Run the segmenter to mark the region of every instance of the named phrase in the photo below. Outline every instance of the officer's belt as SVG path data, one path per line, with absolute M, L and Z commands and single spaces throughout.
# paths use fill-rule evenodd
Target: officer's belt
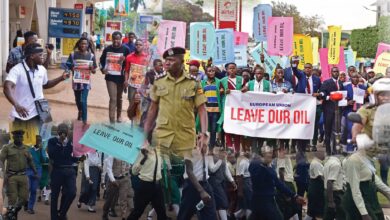
M 7 172 L 6 173 L 10 175 L 25 175 L 26 173 L 26 171 L 25 170 L 21 170 L 17 171 L 7 170 Z

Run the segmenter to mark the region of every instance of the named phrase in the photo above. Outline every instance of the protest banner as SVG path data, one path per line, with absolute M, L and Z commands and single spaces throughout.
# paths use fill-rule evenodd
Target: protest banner
M 382 43 L 383 42 L 379 43 L 378 42 L 377 50 L 375 58 L 375 59 L 379 58 L 377 57 L 384 52 L 390 52 L 390 44 Z
M 106 56 L 106 64 L 104 68 L 108 71 L 108 74 L 113 75 L 121 75 L 122 67 L 123 60 L 120 58 L 124 56 L 123 55 L 122 53 L 118 53 L 108 52 Z
M 311 37 L 300 34 L 294 34 L 294 43 L 293 52 L 294 56 L 299 56 L 301 59 L 298 66 L 299 69 L 304 69 L 304 65 L 307 63 L 313 63 L 313 52 L 312 48 Z
M 351 49 L 346 49 L 348 50 L 344 50 L 344 56 L 346 67 L 347 69 L 350 66 L 355 66 L 355 62 L 353 50 Z
M 62 46 L 61 44 L 62 54 L 63 56 L 67 56 L 71 54 L 74 50 L 74 46 L 77 42 L 80 39 L 76 38 L 62 38 L 61 40 Z
M 329 37 L 328 46 L 328 64 L 339 64 L 340 54 L 344 54 L 342 53 L 340 53 L 340 49 L 341 37 L 341 26 L 328 26 Z
M 338 64 L 328 64 L 328 48 L 321 48 L 320 50 L 319 48 L 320 63 L 322 75 L 321 76 L 322 79 L 325 80 L 331 77 L 331 69 L 332 67 L 336 66 L 338 67 L 340 71 L 346 71 L 346 66 L 344 58 L 344 56 L 340 56 Z M 344 49 L 342 48 L 344 47 L 340 47 L 339 52 L 339 54 L 343 54 Z
M 282 56 L 282 55 L 289 56 L 292 54 L 293 50 L 292 46 L 293 44 L 293 17 L 269 17 L 268 22 L 267 43 L 268 47 L 267 48 L 269 55 Z
M 381 73 L 384 75 L 386 74 L 386 68 L 389 67 L 390 67 L 390 52 L 382 52 L 378 57 L 375 62 L 374 69 L 374 71 L 376 74 Z
M 105 39 L 106 43 L 108 43 L 112 41 L 112 33 L 116 31 L 121 31 L 122 24 L 121 21 L 106 21 L 105 30 Z
M 79 142 L 79 143 L 95 149 L 109 155 L 132 164 L 134 163 L 142 145 L 144 141 L 144 135 L 138 127 L 134 127 L 130 124 L 126 123 L 122 123 L 108 124 L 103 123 L 101 124 L 95 124 L 90 126 Z
M 247 67 L 247 46 L 245 45 L 237 45 L 239 46 L 234 46 L 235 64 L 236 62 L 237 67 Z
M 48 37 L 59 38 L 79 38 L 81 34 L 82 28 L 83 15 L 82 10 L 49 7 L 48 30 Z
M 195 22 L 190 24 L 190 55 L 191 59 L 206 60 L 213 56 L 213 52 L 215 47 L 215 39 L 216 41 L 215 30 L 213 24 L 210 22 Z
M 269 17 L 272 17 L 272 6 L 268 4 L 260 4 L 254 8 L 253 23 L 253 35 L 256 42 L 262 42 L 267 40 L 268 22 Z
M 318 37 L 313 37 L 311 38 L 312 50 L 313 62 L 313 66 L 318 66 L 319 64 L 319 51 L 318 53 L 319 45 L 319 41 Z
M 135 64 L 131 64 L 128 84 L 133 87 L 136 88 L 140 88 L 144 81 L 146 72 L 147 71 L 147 67 L 143 65 Z
M 80 144 L 80 140 L 83 136 L 90 126 L 91 125 L 84 125 L 83 122 L 79 121 L 73 121 L 73 156 L 78 157 L 87 154 L 87 153 L 96 151 L 95 149 L 88 147 L 82 144 Z
M 158 40 L 157 45 L 158 51 L 161 55 L 168 49 L 174 47 L 185 47 L 186 31 L 186 24 L 187 23 L 178 21 L 162 20 L 159 26 L 158 31 Z
M 93 62 L 88 60 L 83 60 L 77 59 L 73 62 L 75 63 L 74 67 L 73 76 L 73 82 L 76 83 L 90 84 L 91 71 L 92 65 L 93 67 Z
M 240 32 L 234 31 L 234 45 L 245 45 L 245 47 L 248 43 L 249 34 L 245 32 Z
M 249 92 L 243 93 L 239 91 L 232 91 L 226 98 L 224 114 L 224 129 L 226 133 L 255 137 L 282 139 L 312 139 L 314 131 L 316 108 L 316 99 L 310 95 L 304 94 L 281 94 L 265 93 Z
M 234 62 L 234 48 L 233 44 L 234 39 L 233 30 L 231 29 L 217 29 L 216 32 L 216 46 L 214 51 L 213 62 L 216 65 L 224 64 L 230 62 Z
M 254 48 L 250 51 L 251 56 L 253 57 L 256 62 L 256 63 L 261 64 L 261 61 L 260 56 L 262 52 L 264 55 L 264 65 L 266 73 L 268 73 L 272 79 L 272 77 L 273 73 L 278 63 L 281 64 L 282 62 L 279 56 L 269 56 L 268 52 L 267 51 L 267 42 L 263 42 L 261 43 L 260 43 Z
M 115 0 L 114 3 L 114 16 L 121 16 L 125 17 L 128 16 L 129 10 L 129 0 Z

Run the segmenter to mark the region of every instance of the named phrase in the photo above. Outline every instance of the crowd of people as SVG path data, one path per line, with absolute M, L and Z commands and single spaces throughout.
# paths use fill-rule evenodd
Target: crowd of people
M 122 219 L 140 219 L 149 204 L 153 209 L 147 213 L 148 219 L 168 219 L 166 210 L 171 210 L 178 220 L 189 220 L 196 214 L 199 219 L 251 219 L 255 220 L 294 219 L 356 219 L 385 219 L 376 194 L 377 189 L 390 199 L 390 188 L 386 185 L 389 159 L 385 150 L 380 156 L 382 180 L 376 176 L 372 160 L 379 148 L 372 141 L 372 123 L 377 106 L 390 102 L 390 66 L 383 75 L 367 68 L 363 72 L 350 65 L 347 73 L 341 72 L 338 67 L 331 67 L 331 79 L 322 80 L 321 70 L 306 62 L 302 70 L 298 68 L 300 60 L 294 57 L 287 69 L 278 65 L 273 73 L 265 73 L 263 54 L 258 65 L 240 68 L 233 62 L 220 66 L 213 65 L 212 58 L 206 62 L 195 60 L 184 63 L 185 48 L 175 47 L 166 50 L 161 58 L 151 61 L 145 46 L 147 42 L 130 32 L 124 39 L 121 32 L 112 32 L 112 44 L 104 47 L 98 62 L 96 39 L 85 34 L 77 42 L 65 65 L 67 70 L 59 77 L 49 80 L 46 71 L 52 49 L 46 47 L 47 57 L 44 63 L 41 54 L 46 50 L 37 43 L 37 35 L 30 31 L 24 34 L 25 44 L 11 50 L 7 65 L 7 76 L 4 86 L 4 94 L 12 106 L 12 142 L 3 147 L 0 154 L 0 161 L 4 171 L 5 188 L 8 199 L 7 217 L 17 214 L 23 207 L 30 214 L 34 214 L 34 207 L 38 189 L 42 190 L 38 197 L 43 196 L 50 209 L 51 220 L 67 220 L 67 213 L 77 195 L 76 178 L 80 166 L 82 182 L 77 207 L 87 206 L 88 212 L 95 213 L 97 197 L 104 198 L 102 220 L 118 216 Z M 63 123 L 57 126 L 47 144 L 46 151 L 42 146 L 42 138 L 38 135 L 34 146 L 28 148 L 23 143 L 24 125 L 35 125 L 39 131 L 44 123 L 40 114 L 39 100 L 44 100 L 43 89 L 51 88 L 73 75 L 72 87 L 78 112 L 76 119 L 88 125 L 88 96 L 92 84 L 74 80 L 79 67 L 84 62 L 88 63 L 87 72 L 95 74 L 98 68 L 104 75 L 109 96 L 108 119 L 109 123 L 124 123 L 122 116 L 122 93 L 128 93 L 127 117 L 145 131 L 145 141 L 134 165 L 97 151 L 78 157 L 73 156 L 73 145 L 70 125 Z M 301 93 L 315 97 L 317 101 L 314 131 L 314 136 L 303 140 L 275 139 L 243 136 L 224 132 L 223 125 L 225 100 L 232 90 L 260 93 Z M 130 82 L 137 81 L 132 71 L 135 65 L 148 68 L 140 87 Z M 339 107 L 332 94 L 339 91 L 346 91 L 346 106 Z M 110 67 L 113 54 L 118 55 L 119 75 Z M 360 124 L 352 122 L 348 117 L 351 112 L 359 114 L 362 120 Z M 357 102 L 354 98 L 362 89 L 365 93 L 363 103 Z M 313 152 L 313 159 L 309 162 L 309 151 Z M 307 211 L 304 215 L 303 207 L 307 202 Z M 189 65 L 189 73 L 185 69 L 185 65 Z M 318 145 L 323 142 L 324 150 Z M 118 215 L 116 205 L 120 211 Z

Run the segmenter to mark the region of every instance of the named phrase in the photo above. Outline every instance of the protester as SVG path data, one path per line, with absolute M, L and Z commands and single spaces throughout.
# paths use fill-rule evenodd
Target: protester
M 9 73 L 11 69 L 11 68 L 20 63 L 27 57 L 25 50 L 28 44 L 37 43 L 38 39 L 37 33 L 30 31 L 24 33 L 24 36 L 25 42 L 22 46 L 18 46 L 14 48 L 12 48 L 9 54 L 7 61 L 6 72 Z M 53 45 L 48 45 L 46 48 L 47 56 L 45 61 L 41 64 L 39 65 L 43 65 L 46 69 L 47 68 L 49 63 L 52 51 L 54 49 Z
M 102 169 L 101 164 L 101 156 L 99 152 L 96 151 L 94 152 L 87 153 L 86 158 L 84 162 L 84 166 L 82 179 L 81 184 L 81 191 L 79 199 L 77 204 L 78 208 L 81 208 L 82 202 L 88 206 L 88 212 L 94 213 L 96 212 L 95 207 L 97 195 L 97 191 L 99 187 L 100 171 Z
M 209 149 L 210 152 L 213 152 L 213 148 L 216 146 L 217 134 L 221 132 L 221 127 L 218 123 L 220 116 L 220 112 L 222 111 L 221 94 L 223 91 L 220 86 L 220 80 L 217 78 L 215 78 L 215 66 L 210 66 L 206 68 L 207 79 L 201 81 L 201 86 L 207 99 L 206 106 L 207 113 L 208 119 L 208 126 L 210 134 Z M 200 122 L 198 116 L 197 121 L 197 130 L 200 131 Z
M 272 92 L 277 93 L 290 93 L 294 91 L 291 83 L 288 81 L 284 79 L 284 69 L 279 66 L 275 69 L 275 73 L 274 77 L 276 77 L 271 81 L 272 91 Z
M 229 95 L 231 90 L 240 90 L 245 86 L 246 82 L 240 76 L 236 76 L 237 72 L 237 65 L 234 63 L 227 63 L 226 65 L 225 63 L 225 68 L 228 74 L 228 76 L 221 79 L 221 88 L 224 90 L 225 94 L 222 99 L 222 109 L 225 109 L 224 108 L 225 104 L 226 96 Z M 240 150 L 240 143 L 241 143 L 240 139 L 240 135 L 225 133 L 226 145 L 227 149 L 228 148 L 234 149 L 237 154 Z M 219 122 L 217 122 L 221 125 L 224 118 L 223 110 L 222 110 L 221 116 Z M 233 142 L 234 139 L 234 144 Z
M 94 74 L 96 73 L 97 64 L 96 63 L 96 59 L 94 54 L 88 51 L 88 39 L 81 37 L 76 44 L 77 50 L 71 53 L 66 63 L 68 68 L 72 70 L 73 76 L 72 87 L 74 91 L 76 105 L 78 110 L 77 120 L 82 120 L 84 125 L 87 124 L 87 102 L 89 90 L 91 89 L 91 73 Z M 76 80 L 81 80 L 84 82 L 76 82 Z
M 42 66 L 42 57 L 43 49 L 40 44 L 30 43 L 25 47 L 24 52 L 25 58 L 22 63 L 20 63 L 13 67 L 9 73 L 4 84 L 4 93 L 7 99 L 13 107 L 9 116 L 13 119 L 12 125 L 12 129 L 25 128 L 29 125 L 36 128 L 37 133 L 41 127 L 41 121 L 38 114 L 35 102 L 35 100 L 44 99 L 43 89 L 48 89 L 55 86 L 69 77 L 69 74 L 65 72 L 60 76 L 49 81 L 47 74 L 47 70 Z M 38 133 L 32 134 L 33 135 L 38 135 Z M 31 81 L 31 87 L 29 82 L 29 81 Z
M 47 150 L 52 169 L 50 175 L 51 183 L 50 188 L 51 186 L 51 220 L 63 220 L 67 219 L 67 213 L 76 195 L 76 181 L 77 163 L 85 160 L 85 156 L 79 158 L 73 156 L 73 147 L 72 142 L 68 139 L 69 129 L 67 124 L 60 124 L 57 129 L 58 136 L 49 139 Z M 59 193 L 61 192 L 60 206 L 58 206 Z
M 123 45 L 128 48 L 129 52 L 129 54 L 130 54 L 136 51 L 136 49 L 135 42 L 134 42 L 137 38 L 135 34 L 136 33 L 130 32 L 129 32 L 127 36 L 127 37 L 124 38 L 122 42 Z
M 228 216 L 231 217 L 233 216 L 237 206 L 237 185 L 235 185 L 231 183 L 227 183 L 225 189 L 225 190 L 227 194 L 229 204 L 228 209 Z M 236 176 L 236 167 L 237 169 L 236 160 L 237 160 L 233 152 L 228 152 L 227 161 L 227 166 L 235 182 L 236 182 L 237 177 Z
M 96 51 L 96 47 L 97 35 L 96 36 L 94 31 L 92 31 L 91 34 L 91 39 L 94 46 L 95 47 L 95 51 Z
M 99 34 L 97 34 L 96 39 L 96 50 L 99 51 L 101 50 L 102 40 L 101 39 L 101 35 Z
M 129 173 L 130 171 L 130 165 L 126 162 L 115 158 L 109 155 L 104 161 L 104 174 L 107 173 L 109 179 L 109 183 L 107 188 L 105 202 L 103 208 L 103 220 L 108 220 L 109 210 L 111 207 L 111 212 L 115 213 L 113 216 L 117 215 L 116 214 L 115 209 L 116 202 L 119 206 L 121 211 L 120 218 L 125 219 L 129 215 L 129 211 L 133 208 L 133 201 L 134 193 L 132 189 Z M 105 175 L 103 176 L 102 174 L 102 182 L 104 182 Z
M 87 50 L 92 53 L 95 54 L 96 49 L 92 36 L 87 33 L 88 32 L 83 32 L 81 36 L 81 38 L 86 38 L 88 43 L 86 44 L 88 45 Z M 77 48 L 75 48 L 79 46 L 76 44 L 74 49 L 78 49 Z
M 46 154 L 44 150 L 42 148 L 42 140 L 41 136 L 37 135 L 36 139 L 36 143 L 34 146 L 29 149 L 29 151 L 32 156 L 32 157 L 37 174 L 34 173 L 34 169 L 30 167 L 28 167 L 26 171 L 29 181 L 29 197 L 27 211 L 30 214 L 35 214 L 34 207 L 36 199 L 36 192 L 38 188 L 41 176 L 42 176 L 42 164 L 46 159 Z
M 320 89 L 321 96 L 323 100 L 322 107 L 323 107 L 325 134 L 325 139 L 324 144 L 326 148 L 327 155 L 331 155 L 336 152 L 336 143 L 333 131 L 335 127 L 335 114 L 336 104 L 330 98 L 330 93 L 337 91 L 344 90 L 342 83 L 339 79 L 339 71 L 338 67 L 332 67 L 331 70 L 332 78 L 324 81 Z M 332 149 L 331 146 L 331 139 L 332 141 Z
M 199 70 L 200 66 L 200 62 L 197 60 L 192 60 L 188 62 L 187 65 L 189 65 L 189 73 L 195 77 L 197 81 L 201 81 L 206 79 L 206 75 L 202 72 Z
M 33 159 L 30 153 L 27 148 L 23 143 L 24 130 L 14 130 L 12 133 L 13 138 L 13 142 L 7 145 L 3 146 L 0 155 L 0 159 L 1 167 L 5 167 L 5 176 L 4 185 L 6 188 L 6 194 L 8 198 L 8 207 L 7 211 L 12 213 L 16 220 L 18 213 L 22 207 L 27 201 L 28 197 L 28 179 L 26 174 L 26 170 L 29 166 L 31 168 L 34 174 L 35 178 L 38 178 L 38 173 L 34 165 Z
M 139 188 L 135 190 L 134 199 L 134 210 L 130 214 L 126 220 L 138 220 L 142 215 L 147 205 L 150 203 L 157 214 L 157 220 L 163 220 L 167 219 L 165 208 L 164 201 L 163 193 L 161 185 L 162 174 L 161 173 L 162 165 L 162 161 L 161 157 L 155 148 L 148 148 L 142 150 L 137 157 L 136 161 L 132 167 L 132 175 L 139 175 L 140 181 Z
M 302 71 L 297 68 L 299 64 L 299 60 L 297 60 L 292 62 L 292 68 L 293 74 L 297 77 L 298 81 L 297 83 L 296 92 L 299 93 L 311 95 L 314 97 L 320 97 L 319 91 L 321 86 L 320 78 L 312 74 L 312 68 L 313 70 L 312 64 L 308 63 L 304 64 L 304 70 Z M 321 103 L 317 100 L 316 115 L 315 126 L 314 130 L 315 130 L 313 137 L 313 144 L 311 147 L 312 152 L 317 150 L 318 127 L 318 123 L 322 112 Z M 310 140 L 297 140 L 298 151 L 305 151 L 307 146 L 310 144 Z
M 121 32 L 115 31 L 112 35 L 112 44 L 104 49 L 100 58 L 100 68 L 103 74 L 105 74 L 105 78 L 110 99 L 109 104 L 109 117 L 110 123 L 122 122 L 122 116 L 121 118 L 122 108 L 122 94 L 124 90 L 124 78 L 125 62 L 123 62 L 129 53 L 129 49 L 121 44 L 121 40 L 122 36 Z M 107 56 L 108 53 L 113 53 L 113 56 L 117 55 L 120 58 L 117 60 L 110 60 L 110 57 Z M 109 67 L 109 63 L 116 62 L 117 65 L 113 65 L 113 68 Z M 116 73 L 119 72 L 119 75 Z
M 274 169 L 270 167 L 272 160 L 273 151 L 271 147 L 265 146 L 262 152 L 263 156 L 262 160 L 256 159 L 252 160 L 249 166 L 249 172 L 252 180 L 253 192 L 251 200 L 252 213 L 249 219 L 254 220 L 265 219 L 282 220 L 283 216 L 275 200 L 276 191 L 275 188 L 276 188 L 289 197 L 294 201 L 300 204 L 304 204 L 305 202 L 303 198 L 294 193 L 279 180 L 276 173 Z
M 127 89 L 128 95 L 129 105 L 127 111 L 129 119 L 133 120 L 136 115 L 138 107 L 139 102 L 140 102 L 139 98 L 139 94 L 137 91 L 141 85 L 136 85 L 133 83 L 143 83 L 141 77 L 144 77 L 145 72 L 139 72 L 145 70 L 148 65 L 147 62 L 148 61 L 147 56 L 143 51 L 144 44 L 143 44 L 142 40 L 137 39 L 135 43 L 135 52 L 131 53 L 126 57 L 125 66 L 125 79 L 124 84 L 125 92 Z
M 308 202 L 307 214 L 304 220 L 310 220 L 320 218 L 322 218 L 324 206 L 324 168 L 322 162 L 325 158 L 325 153 L 322 151 L 318 151 L 314 153 L 314 156 L 310 164 L 309 172 L 310 176 L 310 180 L 309 185 L 307 196 Z

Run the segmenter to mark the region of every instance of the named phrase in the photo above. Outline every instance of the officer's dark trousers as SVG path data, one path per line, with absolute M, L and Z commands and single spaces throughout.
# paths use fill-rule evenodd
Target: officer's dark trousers
M 199 182 L 205 191 L 211 196 L 211 200 L 210 204 L 205 205 L 199 212 L 196 208 L 196 206 L 201 200 L 199 192 L 195 188 L 189 179 L 185 179 L 183 186 L 182 198 L 178 215 L 177 220 L 190 220 L 197 211 L 197 219 L 200 220 L 217 220 L 215 202 L 212 189 L 210 185 L 207 181 L 205 182 L 201 181 Z
M 164 220 L 168 217 L 166 215 L 164 201 L 162 187 L 160 183 L 155 184 L 155 183 L 140 180 L 139 188 L 135 191 L 134 200 L 134 209 L 128 217 L 127 220 L 138 220 L 142 215 L 147 205 L 151 203 L 157 214 L 157 220 Z
M 51 196 L 51 220 L 58 220 L 60 215 L 63 219 L 65 217 L 68 210 L 76 196 L 76 169 L 72 168 L 54 168 L 51 173 L 51 191 L 52 189 Z M 60 190 L 62 195 L 59 214 L 58 211 L 58 201 Z
M 283 216 L 278 206 L 274 197 L 274 196 L 261 197 L 261 198 L 254 196 L 252 198 L 252 212 L 250 216 L 250 220 L 283 220 Z

